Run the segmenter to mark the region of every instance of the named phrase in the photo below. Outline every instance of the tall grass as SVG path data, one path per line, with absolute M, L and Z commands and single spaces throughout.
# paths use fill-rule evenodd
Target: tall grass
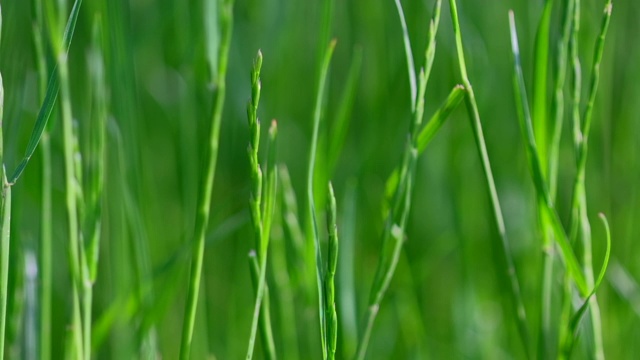
M 333 359 L 442 358 L 634 358 L 639 346 L 626 340 L 640 329 L 637 253 L 637 141 L 638 49 L 634 44 L 636 4 L 620 2 L 612 21 L 612 1 L 549 0 L 519 4 L 448 0 L 452 26 L 439 27 L 443 0 L 424 2 L 411 0 L 302 2 L 207 0 L 191 4 L 180 0 L 132 1 L 31 0 L 2 3 L 0 29 L 0 359 L 197 358 Z M 263 68 L 261 51 L 247 75 L 256 47 L 270 55 Z M 262 112 L 279 118 L 261 127 Z M 248 111 L 242 109 L 251 85 Z M 591 226 L 600 210 L 601 225 Z M 466 112 L 457 111 L 464 99 Z
M 216 92 L 210 128 L 210 132 L 205 154 L 203 158 L 205 162 L 205 169 L 199 183 L 198 201 L 195 226 L 193 235 L 194 245 L 191 264 L 188 297 L 185 309 L 185 318 L 182 330 L 182 338 L 180 354 L 181 360 L 189 358 L 195 320 L 205 246 L 205 236 L 208 225 L 212 191 L 216 168 L 218 153 L 220 132 L 226 88 L 226 76 L 228 64 L 228 58 L 233 22 L 233 0 L 224 0 L 221 4 L 219 22 L 221 27 L 214 30 L 219 32 L 220 43 L 218 53 L 211 56 L 217 56 L 217 60 L 210 60 L 218 66 L 212 82 L 216 88 Z

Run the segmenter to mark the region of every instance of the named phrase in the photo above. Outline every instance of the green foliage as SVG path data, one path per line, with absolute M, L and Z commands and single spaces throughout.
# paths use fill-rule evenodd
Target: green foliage
M 635 359 L 640 345 L 625 340 L 640 332 L 639 214 L 640 130 L 637 3 L 617 1 L 614 13 L 611 1 L 552 0 L 525 2 L 494 2 L 466 0 L 306 1 L 159 0 L 31 1 L 2 2 L 0 61 L 2 83 L 0 165 L 0 358 L 231 359 L 246 357 L 273 359 L 590 358 Z M 598 213 L 606 213 L 602 226 L 591 226 Z M 248 75 L 257 48 L 262 50 Z M 441 21 L 441 9 L 452 16 Z

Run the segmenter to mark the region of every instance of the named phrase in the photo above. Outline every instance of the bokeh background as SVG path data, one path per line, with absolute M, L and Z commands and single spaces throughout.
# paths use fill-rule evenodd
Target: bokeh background
M 213 92 L 207 82 L 203 24 L 206 13 L 201 0 L 85 0 L 69 55 L 74 116 L 81 127 L 90 115 L 87 62 L 92 25 L 101 13 L 106 38 L 104 52 L 110 95 L 107 174 L 101 257 L 94 304 L 94 335 L 101 336 L 96 358 L 126 359 L 157 353 L 165 359 L 177 358 L 187 287 L 189 257 L 203 142 L 207 138 Z M 500 282 L 501 256 L 486 187 L 467 114 L 462 103 L 420 158 L 404 254 L 376 322 L 368 358 L 503 359 L 524 357 L 510 307 L 508 288 Z M 248 208 L 250 187 L 246 104 L 250 96 L 250 66 L 259 48 L 264 55 L 260 116 L 264 124 L 274 117 L 279 125 L 278 159 L 288 167 L 301 211 L 304 207 L 305 177 L 316 85 L 322 8 L 321 1 L 236 0 L 227 93 L 192 358 L 238 359 L 246 353 L 254 298 L 246 255 L 254 245 Z M 330 72 L 322 132 L 329 134 L 341 101 L 354 54 L 361 50 L 362 64 L 346 142 L 332 178 L 342 219 L 347 211 L 355 211 L 341 240 L 354 245 L 353 257 L 340 263 L 339 274 L 339 308 L 350 286 L 356 308 L 340 318 L 338 357 L 349 358 L 353 353 L 353 337 L 346 319 L 361 320 L 381 247 L 382 209 L 385 181 L 400 161 L 411 116 L 409 89 L 400 23 L 393 1 L 335 0 L 331 34 L 338 41 Z M 617 0 L 605 49 L 587 167 L 587 195 L 594 236 L 594 264 L 598 270 L 604 254 L 604 233 L 596 214 L 606 213 L 612 232 L 612 265 L 598 293 L 606 352 L 610 359 L 633 359 L 640 350 L 640 292 L 637 285 L 640 274 L 640 196 L 640 103 L 639 2 Z M 474 85 L 490 157 L 532 332 L 537 334 L 542 250 L 536 227 L 535 198 L 515 111 L 507 11 L 515 9 L 526 81 L 531 85 L 533 40 L 544 1 L 459 1 L 459 11 L 470 79 Z M 22 156 L 38 110 L 30 1 L 3 0 L 0 64 L 5 90 L 5 163 L 12 170 Z M 10 351 L 17 358 L 25 358 L 33 348 L 36 325 L 37 279 L 24 271 L 38 254 L 40 190 L 40 155 L 38 151 L 13 194 Z M 54 114 L 52 127 L 54 163 L 54 354 L 62 356 L 70 310 L 61 132 Z M 294 307 L 283 306 L 276 289 L 271 293 L 277 351 L 286 358 L 320 359 L 316 300 L 293 286 Z M 428 119 L 460 80 L 448 3 L 444 2 L 434 69 L 428 86 L 425 110 Z M 422 64 L 433 0 L 405 0 L 403 4 L 417 66 Z M 580 50 L 585 80 L 590 77 L 590 66 L 604 1 L 584 0 Z M 575 169 L 569 130 L 566 126 L 561 149 L 558 209 L 566 224 Z M 298 349 L 282 348 L 282 308 L 295 313 Z M 296 279 L 296 259 L 277 225 L 273 237 L 285 241 L 291 279 Z M 559 34 L 559 11 L 554 12 L 552 33 Z M 321 144 L 319 166 L 323 166 L 329 146 Z M 275 270 L 269 267 L 269 283 L 275 287 Z

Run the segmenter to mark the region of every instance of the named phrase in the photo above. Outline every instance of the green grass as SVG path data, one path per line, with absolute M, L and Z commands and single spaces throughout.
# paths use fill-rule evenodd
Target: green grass
M 273 0 L 33 1 L 3 2 L 0 26 L 0 179 L 0 358 L 77 359 L 260 359 L 587 358 L 634 359 L 640 345 L 628 340 L 640 335 L 640 247 L 639 145 L 640 48 L 636 46 L 638 4 L 621 2 L 568 0 L 496 2 L 426 0 L 285 2 Z

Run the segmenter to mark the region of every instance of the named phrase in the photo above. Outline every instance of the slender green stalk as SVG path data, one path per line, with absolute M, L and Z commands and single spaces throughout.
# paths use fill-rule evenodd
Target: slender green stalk
M 7 308 L 9 292 L 8 293 L 9 278 L 10 232 L 11 210 L 11 188 L 7 182 L 4 164 L 3 114 L 4 114 L 4 89 L 2 77 L 0 73 L 0 179 L 1 183 L 0 206 L 0 360 L 4 359 L 5 347 L 5 339 L 7 320 Z M 0 6 L 0 38 L 1 40 L 2 22 L 2 10 Z
M 0 252 L 1 250 L 0 259 L 0 360 L 4 359 L 5 347 L 5 340 L 7 321 L 7 304 L 9 295 L 8 290 L 9 265 L 10 237 L 11 205 L 11 188 L 7 182 L 4 166 L 2 166 L 2 194 L 0 213 Z M 0 108 L 0 113 L 3 111 Z
M 608 0 L 605 5 L 600 33 L 597 39 L 593 57 L 592 74 L 587 105 L 582 118 L 580 118 L 579 101 L 579 83 L 574 84 L 574 144 L 576 151 L 577 171 L 573 189 L 573 198 L 572 229 L 581 243 L 582 251 L 582 264 L 587 286 L 591 288 L 595 286 L 593 274 L 591 233 L 587 210 L 586 188 L 585 179 L 588 144 L 594 105 L 600 78 L 600 70 L 606 37 L 612 13 L 612 1 Z M 593 342 L 591 350 L 595 359 L 604 359 L 604 354 L 600 313 L 596 297 L 589 297 L 589 309 Z M 572 42 L 574 42 L 573 50 L 574 62 L 578 63 L 577 42 L 579 27 L 575 24 Z M 574 13 L 574 21 L 579 21 L 579 0 L 576 0 L 576 9 Z M 573 70 L 578 73 L 579 67 Z
M 39 329 L 39 356 L 43 359 L 51 359 L 51 305 L 52 283 L 52 202 L 51 198 L 52 188 L 52 173 L 50 139 L 49 132 L 45 129 L 41 137 L 40 146 L 42 158 L 42 192 L 41 223 L 39 263 L 40 284 L 39 303 L 40 316 Z M 34 0 L 32 4 L 35 16 L 33 27 L 34 44 L 38 77 L 39 101 L 44 102 L 46 97 L 47 85 L 47 67 L 43 36 L 43 31 L 45 27 L 42 6 L 42 1 Z
M 65 33 L 64 39 L 61 43 L 58 36 L 58 26 L 66 12 L 66 6 L 59 6 L 58 11 L 58 17 L 56 22 L 55 9 L 49 8 L 47 12 L 51 25 L 50 31 L 54 54 L 57 65 L 58 79 L 59 83 L 63 140 L 63 151 L 65 194 L 65 200 L 67 213 L 68 247 L 72 286 L 72 320 L 71 331 L 73 339 L 73 349 L 67 349 L 78 358 L 84 358 L 83 339 L 83 330 L 80 299 L 82 286 L 83 256 L 82 243 L 80 239 L 80 229 L 78 200 L 81 195 L 78 179 L 77 146 L 77 138 L 74 132 L 73 123 L 68 65 L 68 50 L 67 35 L 71 29 L 68 24 Z M 76 0 L 70 18 L 77 17 L 82 1 Z
M 364 360 L 375 320 L 381 303 L 390 283 L 398 263 L 405 237 L 405 228 L 410 209 L 413 184 L 418 153 L 419 131 L 423 120 L 426 89 L 435 55 L 436 45 L 436 35 L 438 30 L 441 11 L 441 0 L 437 0 L 434 6 L 433 16 L 429 26 L 428 41 L 425 53 L 425 63 L 419 74 L 419 85 L 415 105 L 412 109 L 412 118 L 410 124 L 407 142 L 399 174 L 399 178 L 392 203 L 388 211 L 385 227 L 382 237 L 382 250 L 370 294 L 366 313 L 355 358 Z M 398 6 L 398 11 L 402 13 L 402 8 Z M 406 56 L 410 55 L 409 49 Z
M 215 86 L 217 91 L 215 97 L 209 139 L 206 149 L 204 172 L 199 184 L 199 192 L 194 233 L 194 245 L 191 263 L 188 296 L 185 308 L 185 317 L 182 332 L 180 359 L 185 360 L 189 359 L 195 321 L 204 252 L 205 238 L 211 204 L 211 198 L 218 154 L 220 130 L 226 89 L 226 77 L 233 20 L 233 0 L 223 0 L 220 10 L 220 31 L 221 37 L 218 58 L 218 71 Z
M 265 350 L 265 356 L 269 359 L 274 359 L 276 355 L 271 327 L 268 303 L 263 301 L 266 295 L 266 267 L 272 217 L 276 194 L 277 176 L 275 169 L 275 142 L 277 134 L 277 123 L 273 120 L 269 133 L 269 157 L 267 167 L 267 181 L 263 183 L 263 173 L 260 166 L 259 159 L 260 124 L 257 114 L 261 90 L 260 73 L 263 59 L 262 54 L 259 50 L 251 75 L 252 85 L 252 95 L 247 110 L 250 133 L 249 156 L 251 172 L 252 188 L 250 200 L 251 215 L 254 229 L 254 236 L 258 253 L 259 270 L 255 282 L 256 297 L 247 355 L 247 359 L 252 359 L 259 322 Z
M 522 135 L 526 142 L 526 149 L 530 170 L 538 198 L 543 207 L 543 215 L 548 218 L 553 231 L 553 235 L 560 248 L 563 259 L 567 267 L 568 272 L 576 284 L 581 295 L 586 296 L 590 290 L 587 286 L 584 275 L 581 271 L 580 266 L 567 237 L 555 209 L 543 177 L 532 125 L 521 66 L 518 42 L 513 12 L 510 12 L 510 24 L 512 52 L 514 61 L 514 90 L 516 97 L 516 102 Z
M 83 204 L 84 209 L 82 222 L 83 230 L 83 237 L 87 242 L 81 246 L 83 262 L 82 266 L 83 302 L 83 328 L 84 354 L 86 360 L 91 359 L 93 286 L 97 277 L 98 258 L 100 243 L 101 219 L 102 209 L 101 205 L 104 179 L 105 160 L 105 130 L 107 117 L 106 92 L 101 50 L 101 21 L 99 17 L 94 23 L 93 36 L 93 48 L 90 54 L 89 62 L 92 90 L 93 113 L 91 117 L 89 147 L 86 152 L 89 177 L 87 187 L 87 196 L 86 201 L 80 198 L 79 203 Z M 75 176 L 79 179 L 80 175 Z
M 535 44 L 535 62 L 533 86 L 532 117 L 537 148 L 545 181 L 549 182 L 549 163 L 548 159 L 549 135 L 549 123 L 547 111 L 547 89 L 549 54 L 549 38 L 552 12 L 554 0 L 546 0 L 543 12 L 538 27 Z M 540 329 L 539 340 L 539 358 L 548 358 L 551 354 L 550 344 L 551 340 L 551 302 L 553 267 L 553 241 L 552 228 L 549 218 L 545 215 L 544 204 L 537 198 L 538 221 L 540 234 L 542 239 L 543 257 L 542 292 Z
M 328 253 L 327 270 L 325 274 L 325 290 L 326 292 L 325 305 L 327 337 L 327 352 L 329 360 L 335 360 L 337 343 L 338 323 L 335 294 L 335 277 L 338 261 L 338 252 L 339 248 L 337 226 L 336 222 L 337 216 L 336 201 L 334 191 L 330 182 L 328 186 L 329 201 L 327 205 L 327 230 L 329 235 L 328 248 Z
M 527 356 L 531 357 L 531 351 L 528 327 L 526 317 L 526 313 L 522 297 L 514 263 L 512 257 L 509 242 L 507 236 L 502 212 L 492 172 L 484 138 L 483 131 L 474 91 L 468 78 L 464 55 L 461 32 L 458 16 L 456 1 L 450 0 L 450 7 L 455 37 L 460 71 L 463 84 L 467 90 L 466 102 L 478 152 L 480 157 L 492 206 L 495 223 L 500 237 L 502 254 L 504 257 L 507 268 L 500 272 L 508 279 L 514 314 L 516 318 L 520 336 Z
M 265 349 L 265 358 L 270 359 L 275 359 L 276 357 L 272 329 L 270 312 L 268 310 L 270 307 L 270 293 L 268 285 L 264 285 L 260 311 L 259 316 L 259 322 L 261 337 L 261 341 L 263 342 Z M 250 272 L 255 291 L 258 289 L 260 280 L 260 267 L 256 252 L 252 250 L 249 254 L 250 266 Z
M 558 166 L 559 150 L 563 124 L 564 122 L 565 98 L 564 91 L 567 75 L 569 43 L 572 27 L 572 17 L 574 4 L 574 0 L 568 0 L 564 2 L 563 15 L 562 33 L 561 37 L 558 41 L 557 47 L 556 70 L 554 95 L 551 107 L 554 119 L 553 130 L 549 147 L 549 189 L 552 199 L 556 199 L 558 174 Z
M 333 39 L 329 44 L 324 54 L 321 69 L 314 108 L 313 123 L 313 129 L 309 155 L 307 177 L 307 213 L 308 219 L 312 222 L 315 258 L 317 286 L 318 290 L 319 318 L 321 341 L 321 346 L 323 354 L 323 359 L 327 359 L 326 346 L 327 342 L 325 324 L 325 298 L 323 281 L 324 273 L 322 266 L 322 259 L 320 243 L 315 212 L 314 197 L 314 188 L 313 184 L 315 164 L 319 130 L 320 125 L 322 105 L 324 100 L 325 86 L 330 63 L 336 43 Z

